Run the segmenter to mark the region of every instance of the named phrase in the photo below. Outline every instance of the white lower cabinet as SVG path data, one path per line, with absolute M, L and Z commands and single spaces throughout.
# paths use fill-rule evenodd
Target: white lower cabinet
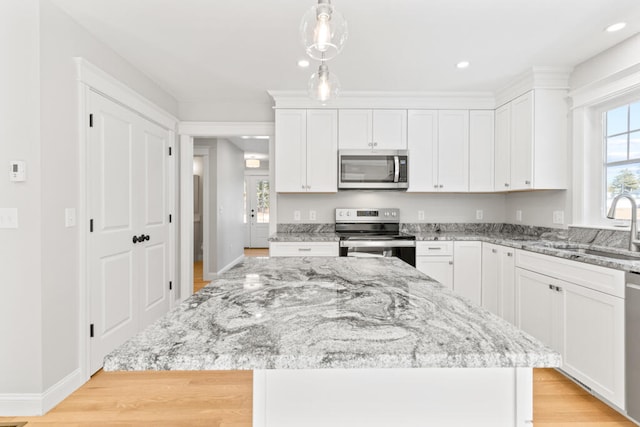
M 338 242 L 269 242 L 269 257 L 312 256 L 317 257 L 322 256 L 331 257 L 339 255 L 339 249 Z
M 516 325 L 515 312 L 515 249 L 499 245 L 488 243 L 482 243 L 482 293 L 481 302 L 483 307 L 513 324 Z
M 519 250 L 516 253 L 516 298 L 517 326 L 563 354 L 563 363 L 561 369 L 619 408 L 625 410 L 624 355 L 624 293 L 624 275 L 621 271 Z M 536 272 L 527 270 L 536 265 Z
M 417 242 L 416 253 L 416 268 L 441 283 L 446 287 L 453 290 L 476 304 L 480 305 L 481 293 L 481 272 L 482 268 L 481 257 L 481 243 L 476 241 L 460 241 L 452 242 Z
M 454 273 L 453 265 L 454 261 L 453 254 L 453 242 L 449 241 L 445 242 L 416 242 L 416 268 L 442 284 L 449 289 L 453 289 Z

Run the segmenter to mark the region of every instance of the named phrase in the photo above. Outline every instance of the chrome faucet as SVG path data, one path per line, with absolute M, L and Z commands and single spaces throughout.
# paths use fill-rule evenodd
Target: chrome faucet
M 618 201 L 622 198 L 626 198 L 630 201 L 631 205 L 631 224 L 630 228 L 629 251 L 640 252 L 640 240 L 638 240 L 637 225 L 637 205 L 635 199 L 628 193 L 621 193 L 614 198 L 612 202 L 611 206 L 607 214 L 607 218 L 611 219 L 615 219 L 615 212 Z

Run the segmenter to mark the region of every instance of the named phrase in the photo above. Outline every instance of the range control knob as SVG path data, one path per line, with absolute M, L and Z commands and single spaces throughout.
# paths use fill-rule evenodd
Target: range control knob
M 396 215 L 397 217 L 397 212 L 393 211 L 395 212 L 392 212 L 391 215 L 395 217 Z
M 348 216 L 350 216 L 350 211 L 347 211 L 346 214 Z

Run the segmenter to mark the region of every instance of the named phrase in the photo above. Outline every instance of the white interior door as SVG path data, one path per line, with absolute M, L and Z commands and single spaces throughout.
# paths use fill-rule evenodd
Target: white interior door
M 88 257 L 91 329 L 93 334 L 90 343 L 90 369 L 92 374 L 102 366 L 104 356 L 163 314 L 169 309 L 169 237 L 167 181 L 169 132 L 150 122 L 126 108 L 91 91 L 88 104 L 93 117 L 88 139 L 89 177 L 88 213 L 91 223 L 88 241 Z
M 246 194 L 246 214 L 249 239 L 249 243 L 248 247 L 255 248 L 268 248 L 269 223 L 270 193 L 269 176 L 245 176 Z
M 137 262 L 140 273 L 141 326 L 143 329 L 169 310 L 169 215 L 167 207 L 167 161 L 169 142 L 168 131 L 146 120 L 140 119 L 140 158 L 137 166 L 141 185 L 135 199 L 142 203 L 138 208 L 136 218 L 139 222 L 136 227 L 145 238 L 143 242 L 138 242 L 137 247 L 139 258 Z
M 89 176 L 90 195 L 89 199 L 90 231 L 88 240 L 90 293 L 91 302 L 90 319 L 92 330 L 90 368 L 92 373 L 102 366 L 104 356 L 137 332 L 139 323 L 137 310 L 139 294 L 136 287 L 136 273 L 135 246 L 132 241 L 136 226 L 134 216 L 136 200 L 134 191 L 137 171 L 134 156 L 134 122 L 138 119 L 133 112 L 92 92 L 89 102 L 93 118 L 88 140 Z

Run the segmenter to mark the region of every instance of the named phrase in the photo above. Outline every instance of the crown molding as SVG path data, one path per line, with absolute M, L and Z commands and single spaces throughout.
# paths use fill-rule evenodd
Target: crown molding
M 274 99 L 276 109 L 299 108 L 326 108 L 330 109 L 369 108 L 404 109 L 494 109 L 495 105 L 494 93 L 488 92 L 392 92 L 370 91 L 345 91 L 336 99 L 323 104 L 310 98 L 305 91 L 290 91 L 268 90 L 268 94 Z
M 194 137 L 219 137 L 245 135 L 260 136 L 264 135 L 269 136 L 274 135 L 274 131 L 275 127 L 273 122 L 193 122 L 185 121 L 179 123 L 178 128 L 179 134 L 184 135 L 188 135 Z
M 559 67 L 535 66 L 516 77 L 509 85 L 497 91 L 495 95 L 496 101 L 495 108 L 499 107 L 525 93 L 534 89 L 546 89 L 569 90 L 569 78 L 573 68 Z

